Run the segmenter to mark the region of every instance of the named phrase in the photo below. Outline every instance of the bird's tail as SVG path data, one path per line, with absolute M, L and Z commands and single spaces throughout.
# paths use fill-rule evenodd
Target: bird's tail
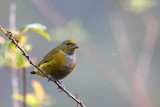
M 34 71 L 30 72 L 30 74 L 37 74 L 35 73 L 37 72 Z

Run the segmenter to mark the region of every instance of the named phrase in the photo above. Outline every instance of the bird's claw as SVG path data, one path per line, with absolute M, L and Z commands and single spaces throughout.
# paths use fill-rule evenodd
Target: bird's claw
M 58 82 L 60 86 L 58 86 L 58 90 L 59 89 L 61 90 L 58 92 L 60 92 L 64 91 L 65 87 L 62 83 L 57 80 L 54 80 Z M 52 79 L 53 79 L 51 75 L 48 75 L 47 79 L 48 77 L 48 82 L 52 81 Z
M 64 91 L 65 87 L 61 82 L 57 81 L 60 85 L 61 86 L 57 86 L 59 87 L 57 88 L 61 90 L 58 92 L 60 92 Z
M 48 82 L 52 81 L 52 77 L 53 76 L 49 75 L 48 75 L 47 79 L 48 77 Z

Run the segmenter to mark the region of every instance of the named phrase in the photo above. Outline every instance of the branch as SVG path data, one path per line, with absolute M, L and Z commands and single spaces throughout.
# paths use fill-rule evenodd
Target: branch
M 11 70 L 11 82 L 12 86 L 13 94 L 19 94 L 19 88 L 18 75 L 17 77 L 18 71 L 17 70 L 19 69 L 15 69 L 12 65 Z M 12 31 L 15 30 L 16 26 L 16 4 L 13 0 L 10 5 L 10 9 L 9 20 L 9 24 L 10 28 Z M 11 99 L 13 100 L 13 107 L 20 107 L 19 101 L 15 99 Z
M 26 107 L 26 68 L 24 66 L 23 71 L 23 77 L 22 75 L 23 83 L 23 107 Z
M 6 33 L 4 30 L 0 25 L 0 29 L 4 34 L 4 35 L 8 37 L 12 42 L 13 44 L 14 42 L 15 46 L 21 50 L 23 56 L 24 55 L 26 57 L 30 64 L 34 66 L 36 68 L 41 72 L 42 72 L 45 77 L 48 78 L 49 76 L 42 70 L 32 62 L 29 55 L 25 52 L 23 48 L 21 48 L 21 47 L 17 42 L 12 35 L 12 33 L 8 31 Z M 52 81 L 63 91 L 70 97 L 80 105 L 82 106 L 80 107 L 85 107 L 85 106 L 82 102 L 82 101 L 78 99 L 74 96 L 67 90 L 63 87 L 63 86 L 59 81 L 55 80 L 52 78 L 51 81 Z
M 150 71 L 152 60 L 154 50 L 156 43 L 158 39 L 157 39 L 159 35 L 159 25 L 158 21 L 154 15 L 152 15 L 150 11 L 143 14 L 142 15 L 142 20 L 146 26 L 146 30 L 143 42 L 142 41 L 142 45 L 141 49 L 142 48 L 138 59 L 137 72 L 141 74 L 142 78 L 143 78 L 144 84 L 146 87 L 148 76 Z
M 76 94 L 76 98 L 78 99 L 78 94 Z M 77 107 L 79 107 L 79 104 L 77 102 Z
M 11 80 L 12 90 L 13 92 L 11 93 L 15 94 L 19 94 L 19 87 L 17 75 L 18 72 L 17 69 L 16 69 L 12 67 L 11 68 Z M 15 99 L 13 99 L 13 107 L 20 107 L 19 101 Z

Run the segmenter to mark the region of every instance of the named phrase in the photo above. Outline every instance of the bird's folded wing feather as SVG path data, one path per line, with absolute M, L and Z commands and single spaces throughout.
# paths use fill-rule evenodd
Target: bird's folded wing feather
M 59 51 L 59 49 L 55 48 L 53 49 L 43 57 L 40 61 L 37 66 L 39 67 L 41 64 L 46 63 L 54 59 L 56 55 Z

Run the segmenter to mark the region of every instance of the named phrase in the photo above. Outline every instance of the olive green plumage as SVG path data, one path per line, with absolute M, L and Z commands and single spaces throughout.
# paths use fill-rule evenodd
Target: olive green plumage
M 52 76 L 52 78 L 56 79 L 57 80 L 63 79 L 65 77 L 71 72 L 72 72 L 76 64 L 76 53 L 75 53 L 77 48 L 78 48 L 76 41 L 71 40 L 67 40 L 63 42 L 55 48 L 53 49 L 44 56 L 40 61 L 37 66 L 41 68 L 45 73 Z M 35 68 L 34 71 L 31 72 L 31 74 L 36 74 L 42 76 L 44 76 L 40 71 Z

